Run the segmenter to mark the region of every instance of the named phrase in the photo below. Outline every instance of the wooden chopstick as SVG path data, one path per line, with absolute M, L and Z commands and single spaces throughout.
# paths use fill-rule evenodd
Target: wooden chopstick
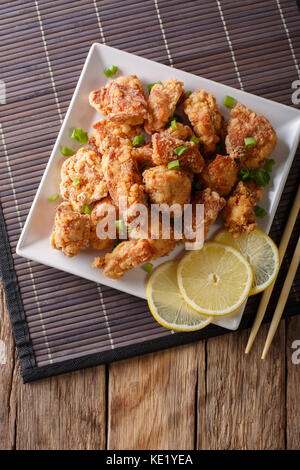
M 270 346 L 277 329 L 279 323 L 282 316 L 287 299 L 295 276 L 300 260 L 300 237 L 298 241 L 287 276 L 282 289 L 274 314 L 270 327 L 263 351 L 261 359 L 265 358 Z
M 264 291 L 258 309 L 251 331 L 245 351 L 247 355 L 250 351 L 252 346 L 265 314 L 266 309 L 274 287 L 275 281 Z M 296 221 L 300 206 L 300 186 L 299 186 L 286 226 L 279 246 L 279 250 L 280 264 L 281 264 L 283 258 L 289 241 L 292 233 L 295 222 Z

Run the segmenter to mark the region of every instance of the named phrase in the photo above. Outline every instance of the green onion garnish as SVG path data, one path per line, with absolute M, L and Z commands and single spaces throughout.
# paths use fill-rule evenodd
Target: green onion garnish
M 192 91 L 190 90 L 186 90 L 185 93 L 185 94 L 188 98 L 192 93 Z
M 92 211 L 89 205 L 85 204 L 84 204 L 82 208 L 82 212 L 85 214 L 91 214 Z
M 78 128 L 73 130 L 71 137 L 72 138 L 76 140 L 81 144 L 85 144 L 88 140 L 88 136 L 87 132 L 84 131 L 80 128 Z
M 200 140 L 200 139 L 195 136 L 192 136 L 190 139 L 190 141 L 196 143 L 194 144 L 199 144 Z
M 76 152 L 69 148 L 65 146 L 64 145 L 61 149 L 61 153 L 65 156 L 71 156 L 75 154 Z
M 176 118 L 172 120 L 171 123 L 171 128 L 174 130 L 176 130 L 177 127 L 176 122 Z
M 174 152 L 179 156 L 181 156 L 187 149 L 187 147 L 183 145 L 181 146 L 180 146 L 174 149 Z
M 51 196 L 48 200 L 49 202 L 53 202 L 59 199 L 60 195 L 59 194 L 55 194 Z
M 229 108 L 232 108 L 234 104 L 235 100 L 234 98 L 230 96 L 226 96 L 225 100 L 224 101 L 224 105 Z
M 179 160 L 175 160 L 168 163 L 168 169 L 171 170 L 179 169 L 180 167 L 180 165 Z
M 248 137 L 244 139 L 244 140 L 246 147 L 251 146 L 255 146 L 257 144 L 256 139 L 255 137 Z
M 72 183 L 73 186 L 75 186 L 79 185 L 80 181 L 80 179 L 76 177 L 76 179 L 75 177 Z
M 266 161 L 264 169 L 269 173 L 271 173 L 273 168 L 273 166 L 275 163 L 276 162 L 272 159 L 270 159 Z
M 115 222 L 116 228 L 119 232 L 123 232 L 127 231 L 126 225 L 125 224 L 123 220 L 116 220 Z
M 143 269 L 149 274 L 153 268 L 153 264 L 151 263 L 146 263 L 143 268 Z
M 104 73 L 108 78 L 112 76 L 118 71 L 118 67 L 114 65 L 112 65 L 112 66 L 104 70 Z
M 160 81 L 155 82 L 150 84 L 148 84 L 147 89 L 148 87 L 148 92 L 150 93 L 154 85 L 158 84 L 162 84 L 162 82 Z
M 242 179 L 243 180 L 247 182 L 248 181 L 255 181 L 258 186 L 262 186 L 264 187 L 268 185 L 270 181 L 270 174 L 266 171 L 262 169 L 249 171 L 247 168 L 242 168 L 240 171 L 240 175 Z
M 266 216 L 267 214 L 267 213 L 264 209 L 257 205 L 254 209 L 255 213 L 257 216 L 262 218 Z
M 145 140 L 145 136 L 142 134 L 138 134 L 140 135 L 135 136 L 132 142 L 132 144 L 135 148 L 136 147 L 143 145 Z

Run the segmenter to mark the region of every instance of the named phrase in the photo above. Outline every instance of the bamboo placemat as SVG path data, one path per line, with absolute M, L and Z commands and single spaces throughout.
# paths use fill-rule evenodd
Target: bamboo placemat
M 145 301 L 17 256 L 15 250 L 18 239 L 91 44 L 96 41 L 130 52 L 292 106 L 292 83 L 300 78 L 299 66 L 300 52 L 300 22 L 296 2 L 284 0 L 250 1 L 237 2 L 232 0 L 188 1 L 175 0 L 75 1 L 16 0 L 1 2 L 0 83 L 6 87 L 6 104 L 0 104 L 0 192 L 2 208 L 0 215 L 0 237 L 1 271 L 16 342 L 20 356 L 23 381 L 27 381 L 160 349 L 229 332 L 212 325 L 200 332 L 185 334 L 170 332 L 156 323 L 149 312 Z M 299 178 L 300 156 L 298 152 L 293 165 L 272 228 L 271 235 L 278 244 L 291 206 Z M 266 319 L 270 318 L 284 279 L 299 231 L 299 220 L 281 270 Z M 286 315 L 299 314 L 300 276 L 295 279 L 286 308 Z M 257 295 L 249 300 L 240 328 L 248 327 L 252 323 L 259 299 Z

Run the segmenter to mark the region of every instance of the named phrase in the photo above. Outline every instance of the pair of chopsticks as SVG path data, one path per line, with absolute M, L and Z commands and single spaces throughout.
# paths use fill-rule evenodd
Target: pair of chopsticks
M 284 283 L 270 327 L 263 351 L 261 358 L 265 358 L 275 334 L 282 315 L 300 260 L 300 238 L 299 238 L 286 279 Z M 270 298 L 275 284 L 275 280 L 264 292 L 260 302 L 256 317 L 254 321 L 245 351 L 246 355 L 249 353 L 263 319 Z M 279 247 L 280 264 L 281 264 L 293 230 L 298 214 L 300 207 L 300 187 L 299 185 L 296 197 L 285 228 Z

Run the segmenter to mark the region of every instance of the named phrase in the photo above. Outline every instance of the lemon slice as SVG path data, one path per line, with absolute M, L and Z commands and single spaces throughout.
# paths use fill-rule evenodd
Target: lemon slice
M 249 295 L 253 295 L 263 291 L 272 283 L 278 274 L 279 266 L 279 253 L 277 247 L 270 237 L 266 233 L 259 229 L 256 229 L 249 234 L 242 234 L 239 238 L 234 238 L 228 231 L 223 230 L 216 235 L 215 241 L 229 245 L 239 250 L 246 258 L 252 266 L 254 273 L 254 281 Z
M 212 321 L 213 317 L 209 316 L 203 316 L 188 306 L 182 297 L 178 288 L 177 279 L 177 261 L 169 261 L 157 267 L 150 276 L 147 286 L 147 297 L 150 310 L 155 319 L 163 326 L 170 329 L 180 331 L 193 331 L 201 329 L 208 325 Z
M 219 316 L 228 314 L 239 308 L 243 303 L 249 294 L 253 281 L 253 274 L 251 266 L 238 250 L 226 245 L 214 242 L 206 242 L 201 250 L 197 251 L 192 251 L 186 254 L 179 263 L 177 272 L 179 288 L 188 305 L 200 313 L 210 315 Z

